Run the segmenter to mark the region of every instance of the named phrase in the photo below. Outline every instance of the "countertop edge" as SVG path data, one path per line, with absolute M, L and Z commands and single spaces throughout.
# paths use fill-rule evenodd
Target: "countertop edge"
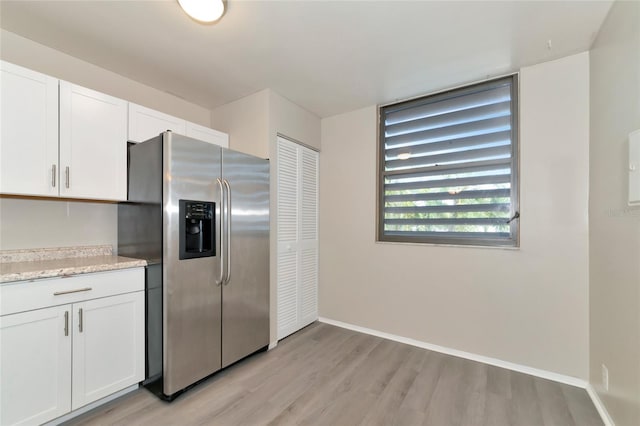
M 100 263 L 93 265 L 78 266 L 46 269 L 42 270 L 0 274 L 0 284 L 15 282 L 30 281 L 38 279 L 51 278 L 84 274 L 99 272 L 103 272 L 134 268 L 147 266 L 146 260 L 118 257 L 119 261 L 115 263 Z

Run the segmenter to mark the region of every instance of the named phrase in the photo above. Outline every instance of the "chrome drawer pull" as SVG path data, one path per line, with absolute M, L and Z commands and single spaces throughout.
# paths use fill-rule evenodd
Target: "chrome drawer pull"
M 74 293 L 80 292 L 83 292 L 92 290 L 92 288 L 88 287 L 85 288 L 65 291 L 55 292 L 52 294 L 55 296 Z

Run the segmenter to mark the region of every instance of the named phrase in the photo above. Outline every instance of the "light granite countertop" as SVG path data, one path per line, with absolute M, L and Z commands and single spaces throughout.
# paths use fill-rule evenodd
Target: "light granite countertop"
M 90 246 L 88 247 L 72 247 L 0 251 L 0 283 L 66 276 L 146 266 L 146 260 L 135 259 L 113 255 L 111 246 Z

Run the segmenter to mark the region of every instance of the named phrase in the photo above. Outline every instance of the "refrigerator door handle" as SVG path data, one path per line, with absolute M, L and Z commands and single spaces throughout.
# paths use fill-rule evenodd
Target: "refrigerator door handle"
M 224 246 L 226 238 L 225 237 L 225 209 L 226 209 L 224 200 L 225 198 L 225 191 L 223 187 L 223 184 L 220 178 L 217 178 L 216 181 L 219 186 L 220 192 L 220 233 L 219 231 L 220 247 L 219 253 L 220 261 L 220 275 L 216 281 L 216 285 L 219 286 L 224 283 L 225 275 L 225 263 Z
M 227 285 L 231 278 L 231 211 L 232 207 L 231 202 L 231 190 L 229 182 L 224 178 L 224 184 L 226 188 L 226 216 L 225 220 L 226 224 L 226 246 L 227 250 L 226 257 L 227 264 L 226 265 L 226 277 L 223 284 Z

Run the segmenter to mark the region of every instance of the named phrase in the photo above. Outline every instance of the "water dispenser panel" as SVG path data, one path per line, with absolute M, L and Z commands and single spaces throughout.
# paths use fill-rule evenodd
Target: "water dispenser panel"
M 179 259 L 186 259 L 215 256 L 215 203 L 203 201 L 183 200 L 179 200 L 179 204 L 180 236 Z

